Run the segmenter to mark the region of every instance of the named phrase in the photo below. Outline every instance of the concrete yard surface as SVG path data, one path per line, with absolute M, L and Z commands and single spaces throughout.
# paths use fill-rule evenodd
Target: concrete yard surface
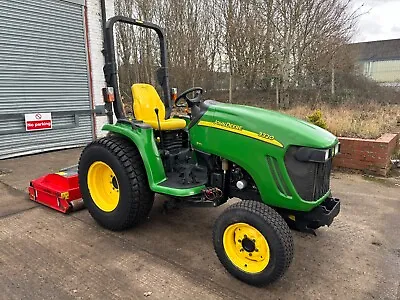
M 270 286 L 259 288 L 244 284 L 228 274 L 214 253 L 211 236 L 213 224 L 218 215 L 235 200 L 217 208 L 192 208 L 174 209 L 165 214 L 162 210 L 164 196 L 156 196 L 156 201 L 148 221 L 138 227 L 122 232 L 111 232 L 99 227 L 86 210 L 65 215 L 29 201 L 26 189 L 31 179 L 77 163 L 81 149 L 66 150 L 0 161 L 0 299 L 290 299 L 400 299 L 400 178 L 381 179 L 337 172 L 333 173 L 332 186 L 334 195 L 342 200 L 341 212 L 332 225 L 317 230 L 317 236 L 293 231 L 295 247 L 294 261 L 283 278 Z

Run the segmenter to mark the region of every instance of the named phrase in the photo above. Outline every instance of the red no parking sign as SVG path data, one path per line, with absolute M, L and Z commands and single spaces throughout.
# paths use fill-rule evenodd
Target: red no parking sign
M 52 129 L 52 120 L 51 113 L 34 113 L 32 114 L 25 114 L 25 117 L 26 131 L 34 131 L 41 130 Z

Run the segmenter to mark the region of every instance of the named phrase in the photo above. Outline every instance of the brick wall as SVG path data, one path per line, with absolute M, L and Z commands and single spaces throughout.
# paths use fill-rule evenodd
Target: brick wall
M 363 139 L 339 137 L 341 145 L 341 153 L 334 160 L 334 166 L 365 171 L 366 172 L 386 176 L 390 168 L 391 164 L 390 159 L 398 143 L 399 138 L 399 134 L 385 134 L 376 140 L 368 139 Z
M 94 105 L 100 105 L 104 104 L 101 89 L 106 86 L 103 73 L 104 57 L 102 53 L 103 45 L 102 25 L 100 1 L 86 0 L 87 18 L 87 24 L 88 30 L 87 34 L 88 38 L 88 45 L 90 53 L 91 74 L 92 80 L 92 96 Z M 96 136 L 99 137 L 103 136 L 107 133 L 101 131 L 102 126 L 107 123 L 107 117 L 103 116 L 96 116 Z M 106 0 L 107 19 L 114 16 L 114 0 Z

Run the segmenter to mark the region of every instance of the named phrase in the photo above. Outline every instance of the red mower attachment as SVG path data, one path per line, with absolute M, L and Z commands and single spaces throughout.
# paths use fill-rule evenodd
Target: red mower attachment
M 28 189 L 30 200 L 37 202 L 59 211 L 65 213 L 82 209 L 84 206 L 79 187 L 77 170 L 77 166 L 74 166 L 60 170 L 58 173 L 49 174 L 31 181 Z

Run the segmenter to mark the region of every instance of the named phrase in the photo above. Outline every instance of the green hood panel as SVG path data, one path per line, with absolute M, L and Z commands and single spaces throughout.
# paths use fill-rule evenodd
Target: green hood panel
M 207 110 L 196 124 L 190 128 L 190 139 L 193 146 L 196 150 L 217 155 L 231 161 L 245 169 L 254 180 L 259 191 L 262 199 L 268 205 L 290 209 L 308 211 L 322 202 L 329 194 L 314 202 L 305 201 L 298 195 L 286 169 L 285 162 L 285 155 L 288 148 L 293 145 L 321 149 L 334 147 L 338 141 L 336 137 L 327 131 L 307 122 L 276 112 L 253 107 L 214 102 L 210 103 Z M 269 167 L 268 160 L 275 161 L 281 175 L 278 184 L 274 178 L 274 170 Z M 287 186 L 287 194 L 282 193 L 278 186 L 283 184 Z
M 262 133 L 272 137 L 286 147 L 290 145 L 297 145 L 315 148 L 327 148 L 331 147 L 337 143 L 337 138 L 329 132 L 319 127 L 305 121 L 274 111 L 253 107 L 240 105 L 222 104 L 211 105 L 203 120 L 210 120 L 214 122 L 218 120 L 231 123 L 240 126 L 244 129 L 258 134 Z

